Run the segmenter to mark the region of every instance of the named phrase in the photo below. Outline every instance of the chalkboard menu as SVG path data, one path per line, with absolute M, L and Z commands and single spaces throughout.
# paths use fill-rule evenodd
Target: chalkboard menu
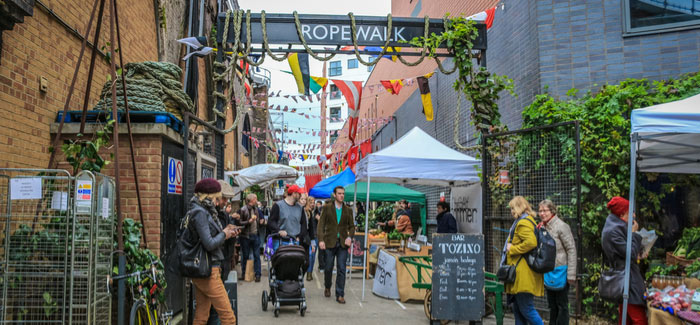
M 364 234 L 357 234 L 353 236 L 353 247 L 348 248 L 348 255 L 349 261 L 348 265 L 352 267 L 356 267 L 361 268 L 364 266 L 365 242 L 365 238 Z
M 432 318 L 443 320 L 481 320 L 484 313 L 484 242 L 483 235 L 449 234 L 433 234 L 432 261 L 433 265 L 432 286 Z

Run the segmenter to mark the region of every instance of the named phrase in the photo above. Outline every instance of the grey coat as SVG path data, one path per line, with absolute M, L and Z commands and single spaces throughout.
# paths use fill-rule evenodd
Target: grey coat
M 194 227 L 204 248 L 210 253 L 211 261 L 212 266 L 220 265 L 224 258 L 222 247 L 226 239 L 226 237 L 219 219 L 212 216 L 217 213 L 212 204 L 210 208 L 208 205 L 212 202 L 201 202 L 196 197 L 191 200 L 191 219 L 194 223 Z
M 545 228 L 556 242 L 556 260 L 555 267 L 566 265 L 567 267 L 567 280 L 576 280 L 577 260 L 576 243 L 569 225 L 565 222 L 556 216 L 553 216 L 551 220 L 545 225 Z
M 615 269 L 624 270 L 626 254 L 627 230 L 627 224 L 617 216 L 611 214 L 608 216 L 602 232 L 602 245 L 605 261 Z M 630 273 L 630 281 L 629 304 L 642 305 L 645 303 L 644 299 L 645 283 L 638 265 L 637 260 L 638 256 L 642 253 L 641 238 L 639 234 L 633 233 L 632 242 Z

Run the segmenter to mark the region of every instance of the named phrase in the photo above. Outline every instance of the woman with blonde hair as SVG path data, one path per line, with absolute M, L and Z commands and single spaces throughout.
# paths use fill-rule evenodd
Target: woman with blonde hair
M 521 196 L 515 196 L 508 204 L 512 216 L 516 219 L 511 228 L 509 236 L 504 249 L 505 264 L 515 266 L 515 279 L 513 283 L 506 283 L 505 289 L 508 296 L 508 302 L 512 305 L 516 325 L 523 324 L 543 325 L 543 321 L 534 307 L 533 296 L 544 296 L 544 290 L 543 275 L 532 271 L 525 260 L 527 254 L 537 246 L 537 239 L 535 233 L 535 213 L 527 200 Z
M 308 282 L 313 280 L 313 269 L 315 261 L 317 240 L 316 235 L 316 230 L 318 222 L 314 215 L 315 205 L 315 198 L 309 195 L 306 200 L 306 204 L 304 208 L 305 217 L 307 218 L 308 233 L 310 240 L 310 246 L 308 250 L 309 266 L 307 270 L 307 274 L 306 278 Z
M 221 199 L 221 186 L 218 181 L 212 178 L 205 178 L 196 183 L 194 190 L 194 195 L 190 202 L 190 211 L 191 219 L 200 242 L 209 255 L 211 270 L 211 275 L 206 278 L 191 278 L 195 288 L 195 297 L 197 304 L 195 311 L 193 324 L 207 324 L 211 307 L 213 306 L 217 313 L 222 324 L 229 325 L 236 325 L 236 319 L 221 279 L 221 267 L 224 262 L 223 246 L 226 240 L 237 235 L 239 231 L 231 224 L 224 226 L 219 219 L 216 207 L 217 201 Z

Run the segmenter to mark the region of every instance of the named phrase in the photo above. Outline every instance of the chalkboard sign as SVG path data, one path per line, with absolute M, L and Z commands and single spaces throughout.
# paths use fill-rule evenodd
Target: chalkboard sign
M 484 314 L 484 242 L 483 235 L 449 234 L 434 234 L 432 256 L 433 261 L 432 290 L 432 318 L 443 320 L 480 320 Z
M 365 251 L 364 246 L 365 242 L 365 238 L 364 234 L 357 234 L 353 236 L 353 247 L 348 248 L 348 256 L 349 260 L 348 267 L 355 267 L 360 268 L 364 267 L 364 257 Z

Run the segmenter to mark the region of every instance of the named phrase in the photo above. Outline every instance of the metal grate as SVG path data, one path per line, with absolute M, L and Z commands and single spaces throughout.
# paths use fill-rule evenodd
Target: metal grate
M 557 205 L 560 218 L 569 224 L 578 244 L 578 275 L 581 269 L 580 184 L 580 168 L 579 125 L 576 121 L 547 126 L 484 136 L 483 169 L 487 179 L 484 189 L 484 232 L 486 244 L 490 248 L 486 255 L 486 271 L 495 272 L 499 266 L 502 250 L 507 239 L 509 230 L 514 220 L 507 206 L 508 202 L 516 195 L 524 196 L 530 203 L 536 212 L 539 201 L 550 199 Z M 580 315 L 580 292 L 570 290 L 570 301 L 573 311 Z M 547 312 L 548 306 L 546 297 L 535 297 L 535 308 Z
M 113 240 L 113 201 L 114 185 L 109 178 L 98 174 L 97 178 L 89 172 L 84 172 L 73 178 L 68 172 L 59 170 L 15 169 L 0 169 L 0 273 L 0 289 L 2 293 L 0 324 L 30 323 L 45 324 L 79 324 L 110 323 L 97 320 L 108 316 L 112 300 L 106 294 L 105 280 L 111 269 L 111 247 Z M 77 178 L 89 185 L 90 199 L 84 202 L 91 208 L 81 213 L 75 208 Z M 97 201 L 109 204 L 105 211 L 107 218 L 100 219 L 103 211 Z M 104 195 L 108 200 L 102 201 Z

